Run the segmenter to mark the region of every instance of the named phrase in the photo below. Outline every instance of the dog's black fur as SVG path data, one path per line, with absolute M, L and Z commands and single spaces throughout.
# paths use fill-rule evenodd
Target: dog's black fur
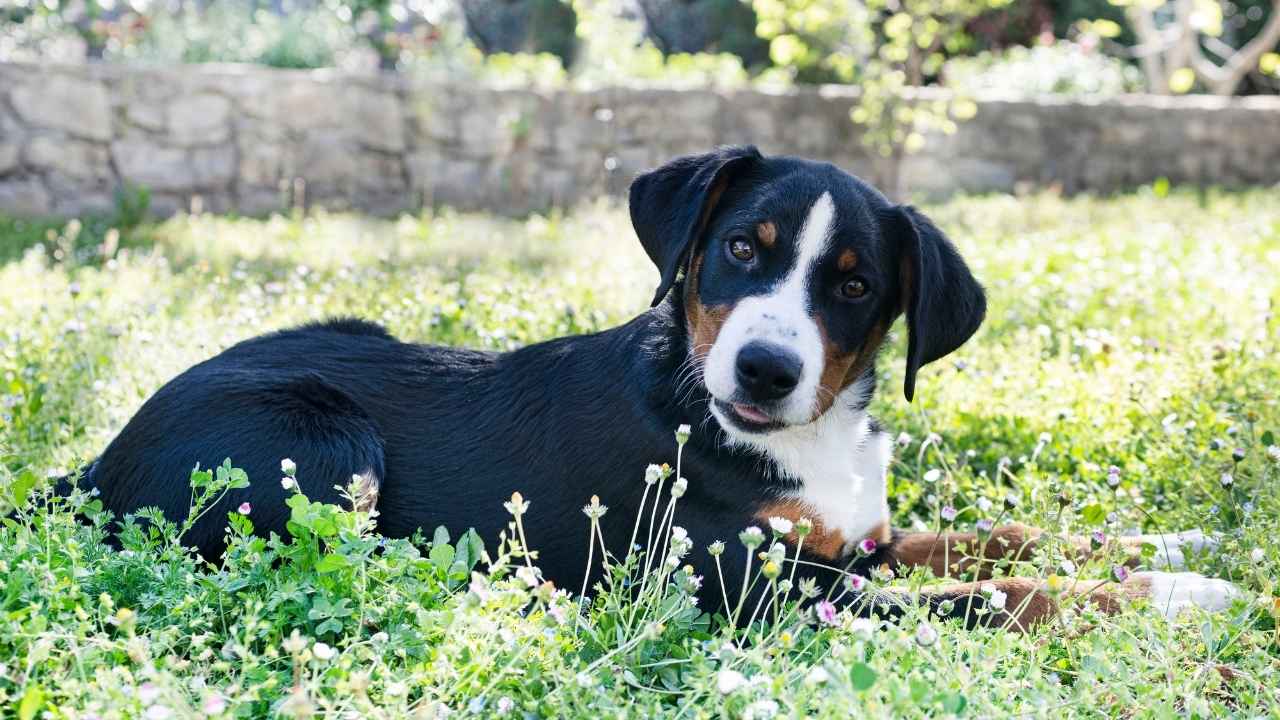
M 731 593 L 739 586 L 744 549 L 735 539 L 743 528 L 758 523 L 759 504 L 788 488 L 764 456 L 724 443 L 722 429 L 709 415 L 706 388 L 677 388 L 690 352 L 684 277 L 694 256 L 706 249 L 698 278 L 703 305 L 727 303 L 770 281 L 769 266 L 739 273 L 722 261 L 715 244 L 768 216 L 782 235 L 795 232 L 814 196 L 829 190 L 841 211 L 836 240 L 857 251 L 860 271 L 875 293 L 863 302 L 843 304 L 824 296 L 811 298 L 837 350 L 862 350 L 869 330 L 905 311 L 910 325 L 905 393 L 912 396 L 917 368 L 953 350 L 972 334 L 984 314 L 984 294 L 948 241 L 917 211 L 892 205 L 877 191 L 829 165 L 788 158 L 764 158 L 752 147 L 739 147 L 682 159 L 640 177 L 631 190 L 631 215 L 639 238 L 662 275 L 653 308 L 622 326 L 592 335 L 557 339 L 504 354 L 402 343 L 377 326 L 353 319 L 318 323 L 246 340 L 177 376 L 150 398 L 85 473 L 81 485 L 98 489 L 105 506 L 118 514 L 154 505 L 175 521 L 185 516 L 190 496 L 186 481 L 194 464 L 210 467 L 229 457 L 250 475 L 252 486 L 231 493 L 185 538 L 211 560 L 223 553 L 225 513 L 247 500 L 258 532 L 285 533 L 286 493 L 278 481 L 283 457 L 296 460 L 300 487 L 315 500 L 337 501 L 334 488 L 361 472 L 377 481 L 378 531 L 396 538 L 443 525 L 456 532 L 472 526 L 491 544 L 510 520 L 502 505 L 517 490 L 532 503 L 524 523 L 544 574 L 562 587 L 577 588 L 586 565 L 587 521 L 580 510 L 593 493 L 612 508 L 601 524 L 611 552 L 624 553 L 649 463 L 676 463 L 673 430 L 683 423 L 693 426 L 682 464 L 689 484 L 676 518 L 698 545 L 690 560 L 707 581 L 701 596 L 709 602 L 721 597 L 714 568 L 701 547 L 720 538 L 728 543 L 722 564 Z M 887 560 L 888 544 L 853 563 L 863 573 Z M 829 588 L 838 574 L 805 566 Z

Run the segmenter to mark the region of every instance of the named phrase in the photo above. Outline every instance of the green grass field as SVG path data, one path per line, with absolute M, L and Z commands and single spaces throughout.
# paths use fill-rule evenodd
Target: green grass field
M 228 517 L 233 546 L 222 568 L 205 567 L 175 542 L 176 528 L 130 522 L 119 553 L 99 543 L 107 520 L 88 497 L 25 506 L 0 529 L 0 717 L 443 717 L 923 717 L 928 716 L 1279 717 L 1280 449 L 1280 378 L 1280 199 L 1262 190 L 1248 193 L 1139 193 L 1111 199 L 968 197 L 926 209 L 960 247 L 990 291 L 989 321 L 959 353 L 923 371 L 914 405 L 901 399 L 901 325 L 884 360 L 875 411 L 893 431 L 911 435 L 891 471 L 891 503 L 899 526 L 937 529 L 942 504 L 960 508 L 959 528 L 996 515 L 1064 532 L 1205 529 L 1222 535 L 1219 549 L 1191 559 L 1192 569 L 1233 580 L 1247 592 L 1231 610 L 1214 616 L 1191 611 L 1169 622 L 1140 602 L 1114 618 L 1074 611 L 1026 636 L 940 624 L 933 643 L 919 613 L 894 626 L 818 619 L 785 605 L 746 633 L 734 633 L 692 609 L 678 588 L 636 600 L 608 588 L 580 613 L 577 594 L 530 586 L 513 570 L 526 562 L 518 546 L 480 548 L 458 527 L 418 542 L 379 541 L 361 514 L 296 498 L 294 538 L 252 539 L 246 517 Z M 337 313 L 374 319 L 404 339 L 500 349 L 607 327 L 643 310 L 656 280 L 620 208 L 601 203 L 567 215 L 517 221 L 448 213 L 386 221 L 337 214 L 254 220 L 188 216 L 116 233 L 102 223 L 36 224 L 0 219 L 0 481 L 5 501 L 39 495 L 47 477 L 72 470 L 99 451 L 152 391 L 173 375 L 242 338 Z M 587 540 L 592 520 L 545 517 L 532 497 L 522 524 L 557 523 Z M 1065 571 L 1050 556 L 1007 570 L 1042 577 Z M 193 478 L 203 494 L 242 480 L 226 470 Z M 1081 578 L 1108 577 L 1106 559 L 1074 571 Z M 689 552 L 702 553 L 717 539 L 698 537 Z M 72 505 L 94 518 L 92 525 L 73 521 Z M 1112 464 L 1121 470 L 1117 488 L 1106 482 Z

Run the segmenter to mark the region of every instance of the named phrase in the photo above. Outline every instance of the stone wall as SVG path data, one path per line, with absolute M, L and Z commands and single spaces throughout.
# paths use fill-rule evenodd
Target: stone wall
M 786 92 L 634 89 L 540 92 L 459 85 L 417 84 L 405 78 L 228 66 L 186 66 L 175 69 L 98 65 L 58 67 L 0 64 L 0 212 L 38 215 L 68 215 L 111 210 L 117 187 L 144 186 L 151 192 L 153 209 L 162 214 L 193 206 L 255 215 L 297 204 L 320 204 L 382 213 L 434 204 L 517 213 L 624 190 L 633 174 L 673 156 L 726 143 L 753 142 L 767 153 L 788 153 L 828 159 L 870 180 L 883 184 L 893 168 L 865 151 L 847 114 L 854 99 L 847 88 L 804 89 Z M 904 186 L 930 195 L 1056 184 L 1068 191 L 1109 191 L 1166 177 L 1176 183 L 1247 185 L 1280 183 L 1280 98 L 1136 97 L 1104 102 L 980 100 L 978 115 L 953 136 L 936 136 L 900 167 Z

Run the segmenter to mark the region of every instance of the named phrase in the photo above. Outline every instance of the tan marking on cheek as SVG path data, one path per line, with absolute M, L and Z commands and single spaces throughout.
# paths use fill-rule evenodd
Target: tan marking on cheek
M 842 272 L 849 272 L 855 268 L 858 260 L 856 252 L 851 249 L 847 249 L 842 252 L 837 261 L 837 267 Z
M 733 306 L 706 306 L 701 301 L 698 283 L 698 277 L 703 261 L 703 254 L 698 254 L 693 259 L 686 279 L 685 306 L 686 323 L 689 332 L 691 353 L 701 361 L 709 353 L 732 310 Z
M 858 379 L 874 359 L 884 339 L 886 328 L 882 323 L 877 323 L 868 334 L 861 350 L 850 353 L 842 352 L 831 339 L 820 317 L 815 317 L 824 351 L 823 369 L 819 378 L 816 417 L 826 412 L 834 402 L 837 395 Z
M 818 514 L 812 507 L 801 501 L 793 499 L 785 499 L 770 502 L 760 507 L 754 518 L 766 528 L 771 517 L 780 517 L 789 520 L 794 524 L 802 518 L 807 518 L 814 524 L 810 534 L 804 538 L 803 550 L 826 560 L 840 560 L 844 555 L 849 540 L 839 529 L 829 528 L 818 518 Z M 794 530 L 784 538 L 794 545 L 800 540 Z
M 777 238 L 777 230 L 774 223 L 767 221 L 757 225 L 757 233 L 759 241 L 764 248 L 774 248 Z

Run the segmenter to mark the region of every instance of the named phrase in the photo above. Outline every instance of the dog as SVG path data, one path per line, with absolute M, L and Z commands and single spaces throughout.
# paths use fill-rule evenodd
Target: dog
M 257 532 L 285 534 L 287 492 L 276 480 L 283 457 L 297 460 L 299 486 L 314 500 L 339 502 L 335 486 L 359 477 L 383 535 L 403 538 L 439 526 L 476 529 L 490 543 L 508 526 L 502 506 L 516 490 L 531 502 L 524 526 L 545 575 L 561 587 L 578 588 L 587 571 L 587 542 L 564 525 L 595 494 L 613 507 L 600 526 L 607 548 L 623 550 L 646 488 L 640 474 L 650 463 L 676 463 L 675 427 L 690 426 L 680 465 L 688 483 L 677 521 L 697 543 L 734 539 L 749 526 L 791 528 L 781 540 L 791 549 L 801 545 L 799 575 L 827 588 L 886 568 L 901 573 L 926 565 L 940 578 L 969 570 L 970 582 L 939 586 L 913 598 L 939 615 L 1024 629 L 1055 616 L 1065 595 L 1028 578 L 995 578 L 976 591 L 996 561 L 1029 558 L 1043 533 L 1018 524 L 983 533 L 911 533 L 891 529 L 885 483 L 892 438 L 866 411 L 876 384 L 876 357 L 897 317 L 906 316 L 905 398 L 912 400 L 920 368 L 955 351 L 978 330 L 986 310 L 985 292 L 948 238 L 920 210 L 894 204 L 870 185 L 830 164 L 789 157 L 765 157 L 753 146 L 739 146 L 683 157 L 636 177 L 629 191 L 630 216 L 637 236 L 661 276 L 650 310 L 621 326 L 591 335 L 562 338 L 503 353 L 402 343 L 377 325 L 350 319 L 316 323 L 243 341 L 172 379 L 147 401 L 79 480 L 118 515 L 154 505 L 175 522 L 185 518 L 190 496 L 186 481 L 193 466 L 211 467 L 230 457 L 254 482 L 232 492 L 194 524 L 185 540 L 211 561 L 224 551 L 225 512 L 248 501 Z M 1122 598 L 1148 598 L 1169 613 L 1188 605 L 1221 610 L 1236 593 L 1231 583 L 1189 573 L 1157 570 L 1131 573 L 1124 582 L 1076 583 L 1068 594 L 1084 594 L 1106 612 L 1122 606 Z M 1178 571 L 1185 545 L 1201 548 L 1210 540 L 1193 534 L 1126 538 L 1135 565 L 1143 542 L 1160 548 L 1155 566 Z M 749 549 L 730 541 L 720 564 L 727 596 L 736 597 Z M 719 575 L 706 553 L 695 551 L 692 565 L 706 581 L 699 596 L 711 610 L 722 596 Z M 1086 539 L 1072 539 L 1066 554 L 1081 561 L 1094 551 Z M 893 615 L 896 602 L 876 609 Z

